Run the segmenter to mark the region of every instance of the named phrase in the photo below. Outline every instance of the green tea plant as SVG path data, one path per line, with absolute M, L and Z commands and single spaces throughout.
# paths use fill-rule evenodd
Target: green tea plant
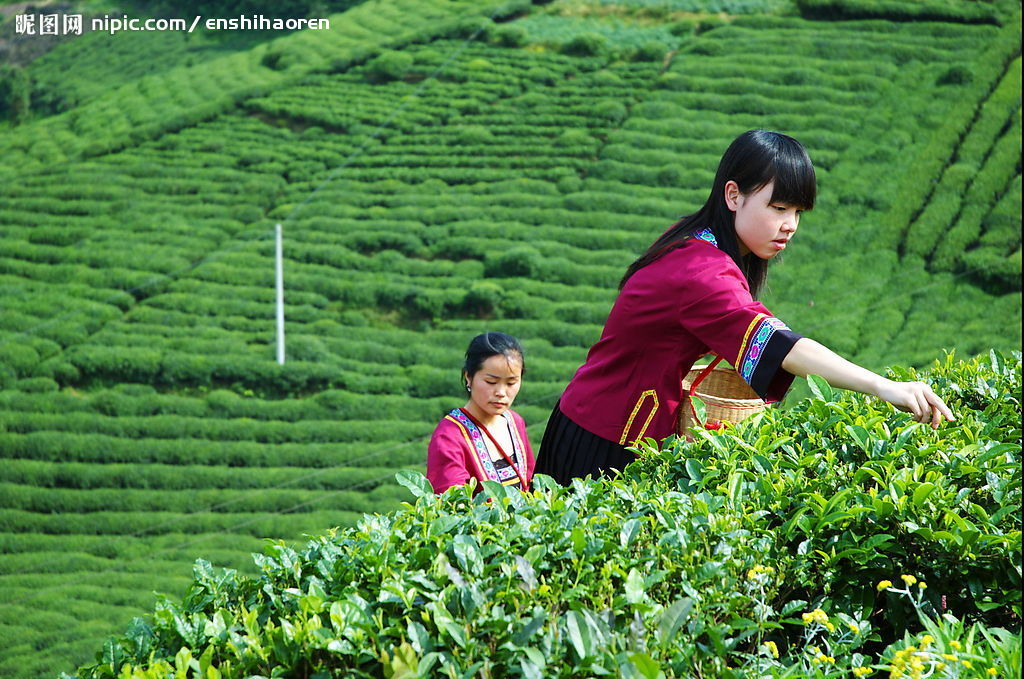
M 618 674 L 631 677 L 716 676 L 839 677 L 886 669 L 894 676 L 919 676 L 928 662 L 936 676 L 1009 676 L 1020 653 L 1020 356 L 993 355 L 959 363 L 949 356 L 926 376 L 952 403 L 959 420 L 935 432 L 910 421 L 909 416 L 847 394 L 836 394 L 819 378 L 811 378 L 816 398 L 721 431 L 693 430 L 693 440 L 646 441 L 637 450 L 640 459 L 615 479 L 577 480 L 567 489 L 538 476 L 536 490 L 526 495 L 486 481 L 478 495 L 465 486 L 436 497 L 422 475 L 403 471 L 397 478 L 418 499 L 394 514 L 365 516 L 355 528 L 327 532 L 297 551 L 275 542 L 254 559 L 261 573 L 253 578 L 197 561 L 194 581 L 180 604 L 163 599 L 148 619 L 134 621 L 124 636 L 109 643 L 77 677 L 246 676 L 566 676 Z M 939 674 L 938 661 L 957 651 L 955 673 Z M 899 564 L 906 589 L 892 588 L 892 565 Z

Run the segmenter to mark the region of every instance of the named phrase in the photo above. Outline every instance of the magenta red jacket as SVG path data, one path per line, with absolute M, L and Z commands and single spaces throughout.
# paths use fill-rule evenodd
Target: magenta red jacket
M 535 460 L 528 438 L 523 418 L 510 409 L 502 415 L 510 425 L 514 449 L 514 458 L 519 474 L 511 466 L 495 465 L 485 444 L 485 434 L 457 407 L 449 412 L 436 427 L 428 446 L 427 465 L 427 477 L 437 494 L 453 486 L 466 484 L 470 478 L 477 478 L 478 486 L 485 480 L 497 481 L 508 486 L 520 487 L 519 475 L 529 484 L 534 472 Z M 512 457 L 513 451 L 504 451 Z
M 581 428 L 626 447 L 647 436 L 660 440 L 673 433 L 683 392 L 682 379 L 697 359 L 711 351 L 732 363 L 744 380 L 766 401 L 780 401 L 794 379 L 780 365 L 799 336 L 752 298 L 745 277 L 730 256 L 718 248 L 710 231 L 706 230 L 632 275 L 616 299 L 599 341 L 590 349 L 585 364 L 577 371 L 560 400 L 560 410 Z

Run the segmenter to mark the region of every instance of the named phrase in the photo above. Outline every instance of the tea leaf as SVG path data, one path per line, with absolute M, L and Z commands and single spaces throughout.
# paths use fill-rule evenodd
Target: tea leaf
M 828 402 L 832 402 L 836 397 L 831 386 L 825 379 L 817 375 L 809 374 L 806 379 L 809 388 L 811 392 L 817 399 Z
M 620 543 L 623 549 L 628 549 L 634 541 L 639 533 L 641 528 L 641 524 L 639 520 L 635 519 L 629 519 L 624 523 L 620 533 Z
M 579 658 L 582 660 L 590 656 L 592 651 L 590 629 L 584 617 L 576 611 L 569 611 L 566 615 L 566 628 L 568 632 L 571 643 Z
M 689 397 L 697 423 L 702 427 L 706 426 L 707 418 L 707 412 L 706 405 L 700 398 L 692 394 Z
M 660 640 L 663 646 L 669 643 L 679 629 L 687 620 L 693 607 L 694 602 L 692 598 L 685 597 L 677 600 L 666 609 L 662 615 L 658 627 Z
M 643 576 L 634 568 L 628 572 L 625 584 L 625 593 L 628 604 L 636 604 L 640 602 L 645 598 L 644 583 Z
M 417 498 L 434 496 L 434 492 L 430 482 L 420 473 L 408 470 L 401 470 L 394 476 L 398 483 L 406 488 Z

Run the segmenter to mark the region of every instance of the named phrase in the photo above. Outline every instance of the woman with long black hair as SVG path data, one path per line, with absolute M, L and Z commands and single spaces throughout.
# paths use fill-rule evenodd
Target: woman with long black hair
M 793 332 L 756 299 L 766 279 L 768 262 L 789 246 L 804 211 L 812 209 L 817 196 L 814 168 L 803 146 L 794 138 L 775 132 L 752 129 L 734 140 L 721 159 L 709 198 L 698 211 L 680 220 L 659 237 L 627 270 L 601 336 L 555 406 L 540 447 L 536 470 L 566 485 L 572 478 L 621 469 L 635 458 L 627 448 L 643 438 L 662 439 L 673 433 L 683 395 L 682 380 L 697 359 L 710 352 L 731 361 L 740 375 L 765 402 L 781 400 L 795 376 L 818 375 L 837 387 L 874 395 L 936 427 L 942 419 L 953 420 L 949 407 L 923 382 L 894 382 L 845 360 L 817 342 Z

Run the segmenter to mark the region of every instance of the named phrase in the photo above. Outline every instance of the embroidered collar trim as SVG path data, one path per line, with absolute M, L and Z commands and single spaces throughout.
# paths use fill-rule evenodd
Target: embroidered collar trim
M 718 248 L 717 241 L 713 233 L 710 228 L 706 228 L 694 234 L 693 237 L 697 239 L 702 240 L 711 244 Z

